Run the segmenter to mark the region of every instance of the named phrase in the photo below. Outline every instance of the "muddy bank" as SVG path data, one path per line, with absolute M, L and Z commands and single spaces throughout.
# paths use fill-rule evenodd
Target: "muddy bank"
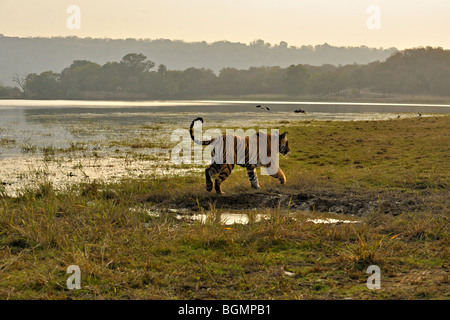
M 145 202 L 152 202 L 167 208 L 187 208 L 193 211 L 216 209 L 234 210 L 263 209 L 279 208 L 292 210 L 340 213 L 361 216 L 375 212 L 386 213 L 397 215 L 405 212 L 428 211 L 442 212 L 448 206 L 444 203 L 435 201 L 425 193 L 419 195 L 412 192 L 390 191 L 377 192 L 373 191 L 364 192 L 358 191 L 334 191 L 326 190 L 322 191 L 306 192 L 289 189 L 287 190 L 268 190 L 243 193 L 231 193 L 220 196 L 213 193 L 195 194 L 185 195 L 179 198 L 156 196 L 150 195 L 141 200 Z

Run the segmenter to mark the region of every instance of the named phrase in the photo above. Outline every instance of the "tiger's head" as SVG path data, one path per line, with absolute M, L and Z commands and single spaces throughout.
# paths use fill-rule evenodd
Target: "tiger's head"
M 287 137 L 287 132 L 285 132 L 279 136 L 279 153 L 283 155 L 284 156 L 288 155 L 290 152 L 290 150 Z

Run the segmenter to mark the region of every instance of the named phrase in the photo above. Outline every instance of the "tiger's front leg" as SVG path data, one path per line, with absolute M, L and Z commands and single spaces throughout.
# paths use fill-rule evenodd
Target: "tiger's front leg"
M 230 175 L 232 170 L 233 170 L 234 166 L 233 164 L 223 164 L 219 173 L 219 176 L 215 179 L 215 183 L 214 187 L 217 194 L 224 194 L 224 193 L 221 188 L 221 185 L 224 180 Z
M 279 167 L 277 171 L 275 174 L 271 175 L 273 177 L 279 180 L 282 185 L 284 185 L 286 183 L 286 179 L 285 175 L 281 169 Z
M 205 171 L 206 185 L 206 189 L 208 192 L 212 191 L 213 187 L 213 182 L 212 177 L 220 171 L 221 167 L 220 165 L 214 163 L 208 167 Z
M 249 179 L 251 183 L 251 187 L 255 189 L 259 189 L 260 187 L 258 182 L 258 178 L 256 172 L 256 168 L 248 167 L 247 170 L 247 174 Z

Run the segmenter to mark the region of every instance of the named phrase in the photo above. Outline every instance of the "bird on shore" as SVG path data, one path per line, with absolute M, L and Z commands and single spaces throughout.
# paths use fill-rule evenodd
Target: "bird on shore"
M 296 108 L 295 113 L 306 113 L 305 110 L 304 110 L 300 108 L 301 109 L 297 109 Z
M 421 117 L 421 113 L 418 112 L 418 117 Z

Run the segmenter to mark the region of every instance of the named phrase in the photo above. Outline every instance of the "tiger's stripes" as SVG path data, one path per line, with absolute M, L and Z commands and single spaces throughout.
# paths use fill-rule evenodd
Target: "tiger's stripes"
M 279 180 L 281 184 L 286 184 L 286 178 L 283 172 L 279 167 L 274 165 L 272 154 L 272 140 L 278 140 L 278 149 L 274 149 L 284 156 L 290 152 L 287 137 L 287 131 L 277 137 L 259 132 L 250 137 L 242 137 L 230 135 L 224 135 L 212 138 L 213 139 L 199 141 L 195 139 L 193 132 L 193 127 L 196 121 L 204 122 L 202 118 L 197 118 L 191 123 L 190 130 L 191 139 L 196 143 L 202 145 L 213 145 L 214 147 L 211 153 L 212 161 L 211 165 L 205 169 L 206 187 L 207 191 L 212 191 L 213 186 L 217 194 L 223 194 L 221 184 L 228 178 L 236 164 L 247 169 L 247 174 L 252 187 L 256 189 L 260 188 L 256 172 L 256 168 L 261 167 L 266 167 L 270 175 Z M 260 150 L 260 146 L 264 146 L 265 150 Z M 214 182 L 212 178 L 216 175 L 218 175 Z M 232 149 L 228 144 L 231 143 L 233 144 Z M 232 153 L 232 157 L 230 160 L 230 153 Z

